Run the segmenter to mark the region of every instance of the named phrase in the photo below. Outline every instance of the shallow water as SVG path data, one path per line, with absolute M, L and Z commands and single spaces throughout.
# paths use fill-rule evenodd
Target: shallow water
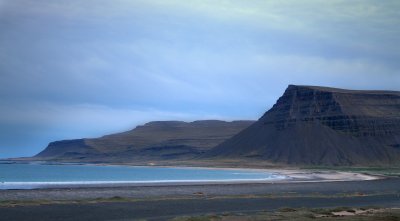
M 44 188 L 53 187 L 59 185 L 65 186 L 72 185 L 107 184 L 151 183 L 184 182 L 240 181 L 273 180 L 284 179 L 285 177 L 278 174 L 257 170 L 233 169 L 218 169 L 196 168 L 173 168 L 151 167 L 115 166 L 81 165 L 55 165 L 33 164 L 0 164 L 0 189 L 21 189 Z

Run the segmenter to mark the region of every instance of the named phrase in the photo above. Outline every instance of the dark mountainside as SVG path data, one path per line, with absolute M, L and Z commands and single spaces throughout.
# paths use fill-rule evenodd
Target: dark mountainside
M 400 165 L 400 92 L 390 91 L 360 91 L 310 86 L 300 86 L 290 85 L 274 106 L 257 121 L 235 121 L 231 122 L 217 121 L 197 121 L 189 123 L 174 121 L 151 122 L 127 132 L 109 135 L 100 138 L 57 141 L 50 143 L 46 149 L 34 157 L 27 159 L 72 162 L 111 163 L 149 163 L 161 161 L 170 165 L 177 165 L 181 162 L 197 165 L 216 165 L 221 162 L 231 162 L 230 166 L 297 165 L 319 165 L 338 166 L 359 165 L 368 166 L 391 165 Z
M 206 120 L 202 121 L 196 121 L 189 123 L 177 121 L 162 121 L 150 122 L 142 126 L 139 126 L 132 130 L 126 132 L 109 135 L 98 138 L 67 140 L 53 142 L 49 144 L 47 148 L 31 159 L 36 160 L 51 160 L 69 162 L 115 163 L 124 163 L 147 162 L 162 160 L 185 160 L 194 158 L 231 137 L 252 124 L 255 121 L 235 121 L 229 122 L 213 120 Z
M 388 91 L 359 91 L 320 87 L 290 85 L 276 104 L 255 123 L 232 138 L 224 142 L 205 154 L 204 158 L 212 159 L 235 158 L 247 161 L 267 161 L 272 163 L 298 165 L 388 165 L 399 164 L 400 160 L 400 92 Z

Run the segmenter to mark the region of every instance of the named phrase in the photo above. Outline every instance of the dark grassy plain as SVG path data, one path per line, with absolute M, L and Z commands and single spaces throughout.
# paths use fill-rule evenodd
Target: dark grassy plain
M 121 198 L 105 199 L 100 199 L 92 201 L 66 202 L 62 203 L 43 204 L 36 202 L 39 204 L 21 205 L 4 205 L 0 207 L 1 220 L 292 220 L 292 218 L 297 218 L 294 220 L 327 220 L 340 217 L 340 215 L 334 215 L 332 211 L 342 212 L 355 210 L 359 208 L 390 208 L 399 206 L 399 198 L 392 195 L 382 195 L 378 196 L 350 197 L 280 197 L 276 198 L 266 197 L 203 198 L 179 199 L 159 199 L 133 200 Z M 382 220 L 398 220 L 399 216 L 398 212 L 394 213 L 387 209 L 384 209 L 387 213 Z M 327 209 L 330 208 L 336 208 L 343 204 L 347 209 Z M 378 214 L 373 213 L 374 216 Z M 387 219 L 389 217 L 394 219 Z
M 388 208 L 400 208 L 400 177 L 390 177 L 385 179 L 365 181 L 293 183 L 258 183 L 169 185 L 106 187 L 18 190 L 6 190 L 0 191 L 0 220 L 144 220 L 333 220 L 399 220 L 398 210 Z M 334 208 L 339 211 L 338 207 L 346 207 L 345 211 L 367 209 L 374 207 L 384 208 L 369 213 L 341 217 L 332 213 Z
M 327 221 L 331 220 L 352 221 L 393 221 L 400 220 L 400 209 L 384 209 L 377 207 L 364 207 L 360 208 L 340 207 L 335 208 L 320 208 L 316 209 L 300 208 L 283 208 L 273 211 L 267 211 L 250 214 L 242 213 L 237 213 L 211 214 L 202 216 L 182 217 L 178 217 L 172 220 L 175 221 L 229 221 L 227 220 L 236 221 L 263 221 L 268 220 L 281 221 L 285 220 L 306 221 Z

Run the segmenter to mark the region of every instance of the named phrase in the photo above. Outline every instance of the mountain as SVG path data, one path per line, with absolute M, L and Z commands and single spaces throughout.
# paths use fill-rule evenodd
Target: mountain
M 41 152 L 32 158 L 36 160 L 50 160 L 74 162 L 115 162 L 119 163 L 146 162 L 153 160 L 176 160 L 191 159 L 201 154 L 241 131 L 253 123 L 255 121 L 235 121 L 229 122 L 213 120 L 204 120 L 187 123 L 179 121 L 160 121 L 150 122 L 126 132 L 107 135 L 99 138 L 85 139 L 65 140 L 52 142 Z
M 400 160 L 400 92 L 392 91 L 371 91 L 349 90 L 323 87 L 290 85 L 272 108 L 268 111 L 256 122 L 246 129 L 207 152 L 203 157 L 209 159 L 248 159 L 245 161 L 266 161 L 279 164 L 302 165 L 386 165 L 399 164 Z

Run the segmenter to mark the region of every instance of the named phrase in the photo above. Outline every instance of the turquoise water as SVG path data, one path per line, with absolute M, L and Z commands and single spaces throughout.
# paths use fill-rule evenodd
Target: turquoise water
M 270 180 L 284 179 L 284 176 L 259 170 L 225 169 L 189 168 L 173 168 L 151 167 L 113 166 L 81 165 L 55 165 L 33 164 L 0 164 L 0 189 L 20 189 L 43 188 L 62 186 L 84 185 L 144 183 L 190 182 L 235 181 Z

